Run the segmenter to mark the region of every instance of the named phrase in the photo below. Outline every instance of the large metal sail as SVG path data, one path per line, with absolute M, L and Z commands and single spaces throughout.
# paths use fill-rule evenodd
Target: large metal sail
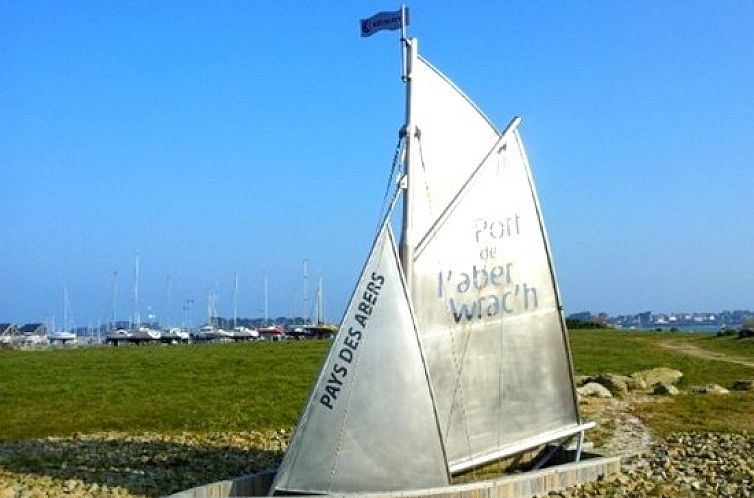
M 503 133 L 498 133 L 476 106 L 452 83 L 423 59 L 415 57 L 410 66 L 411 137 L 408 191 L 413 223 L 404 238 L 411 244 L 406 254 L 412 300 L 450 470 L 455 473 L 534 446 L 583 431 L 579 418 L 559 297 L 539 205 L 515 119 Z
M 449 475 L 417 334 L 389 223 L 385 222 L 381 228 L 353 295 L 341 325 L 272 487 L 272 492 L 327 493 L 351 493 L 424 488 L 449 485 Z
M 414 237 L 424 235 L 465 182 L 499 139 L 499 133 L 479 109 L 454 85 L 418 54 L 410 63 L 410 111 L 412 132 L 410 148 L 410 184 L 412 191 L 408 193 L 412 199 L 411 227 Z M 417 49 L 416 40 L 412 40 L 409 55 Z

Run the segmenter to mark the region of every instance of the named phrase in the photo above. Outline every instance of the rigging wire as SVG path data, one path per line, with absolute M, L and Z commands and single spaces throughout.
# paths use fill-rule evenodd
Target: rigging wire
M 503 441 L 503 428 L 502 423 L 504 411 L 505 381 L 505 371 L 503 362 L 499 361 L 498 384 L 498 397 L 497 416 L 498 420 L 497 427 L 497 448 L 501 448 Z M 503 149 L 499 149 L 497 154 L 496 173 L 496 178 L 500 183 L 501 192 L 505 184 L 504 174 L 507 169 L 507 149 Z M 506 321 L 504 315 L 501 315 L 500 323 L 498 331 L 498 356 L 502 359 L 505 352 L 505 329 Z M 503 458 L 497 459 L 497 469 L 500 474 L 504 471 Z M 506 152 L 501 154 L 503 150 Z
M 393 191 L 397 183 L 395 178 L 398 177 L 403 168 L 402 168 L 400 159 L 404 146 L 404 135 L 401 133 L 398 138 L 393 156 L 390 174 L 388 178 L 381 207 L 379 213 L 379 217 L 375 234 L 375 238 L 379 231 L 385 218 L 392 210 L 395 204 L 394 200 L 392 200 L 395 195 Z
M 450 402 L 450 411 L 445 429 L 445 437 L 449 437 L 454 419 L 453 414 L 455 410 L 457 398 L 460 406 L 461 416 L 464 434 L 469 455 L 473 455 L 467 408 L 463 386 L 464 365 L 467 358 L 467 354 L 472 334 L 468 333 L 468 326 L 453 324 L 448 316 L 446 316 L 446 324 L 450 339 L 453 364 L 453 369 L 455 373 L 454 386 Z M 418 135 L 419 157 L 423 173 L 425 192 L 431 219 L 436 219 L 432 203 L 431 191 L 427 182 L 427 170 L 424 158 L 421 135 Z M 460 346 L 462 350 L 459 357 L 458 347 L 456 337 L 459 333 L 463 333 Z M 475 464 L 470 469 L 472 479 L 477 478 L 477 470 Z M 441 269 L 444 265 L 440 259 L 442 255 L 438 254 L 437 264 Z

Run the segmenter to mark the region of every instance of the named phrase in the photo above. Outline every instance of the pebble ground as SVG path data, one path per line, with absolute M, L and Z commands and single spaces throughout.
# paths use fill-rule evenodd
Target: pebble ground
M 290 430 L 281 429 L 276 431 L 232 433 L 163 435 L 154 433 L 131 435 L 113 432 L 82 435 L 77 434 L 67 438 L 50 438 L 0 442 L 0 498 L 37 498 L 57 496 L 98 497 L 122 496 L 127 497 L 160 496 L 214 481 L 221 480 L 275 467 L 289 438 Z
M 154 433 L 134 435 L 113 432 L 54 438 L 0 442 L 0 498 L 37 498 L 59 496 L 86 497 L 122 497 L 160 496 L 204 484 L 275 467 L 290 436 L 290 429 L 259 432 L 163 435 Z M 623 457 L 623 473 L 549 495 L 562 498 L 611 497 L 654 497 L 675 498 L 698 497 L 750 497 L 754 492 L 754 436 L 749 434 L 675 433 L 657 440 L 631 412 L 625 399 L 590 400 L 582 405 L 586 420 L 596 420 L 600 428 L 592 436 L 599 451 Z

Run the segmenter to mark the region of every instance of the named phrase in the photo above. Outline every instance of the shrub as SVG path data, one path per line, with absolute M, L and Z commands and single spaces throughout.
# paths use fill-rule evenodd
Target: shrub
M 722 329 L 717 332 L 717 337 L 730 336 L 738 335 L 736 329 L 729 327 L 727 327 Z

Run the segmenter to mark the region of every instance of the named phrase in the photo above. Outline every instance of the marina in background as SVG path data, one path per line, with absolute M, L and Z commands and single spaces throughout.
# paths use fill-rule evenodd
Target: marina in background
M 114 321 L 86 327 L 63 327 L 59 330 L 55 328 L 54 321 L 19 324 L 8 321 L 0 323 L 0 347 L 33 347 L 66 346 L 146 344 L 152 343 L 175 344 L 206 342 L 233 342 L 259 340 L 331 339 L 337 332 L 337 325 L 326 321 L 322 313 L 322 305 L 317 304 L 318 310 L 313 319 L 304 316 L 286 317 L 228 318 L 213 316 L 206 322 L 196 326 L 162 324 L 156 321 L 145 321 L 140 326 L 141 330 L 135 332 L 132 321 Z M 731 310 L 718 312 L 641 313 L 613 316 L 603 313 L 582 312 L 569 314 L 567 318 L 575 323 L 594 324 L 620 330 L 646 330 L 660 332 L 683 332 L 716 333 L 727 330 L 738 330 L 754 319 L 754 310 Z M 321 302 L 321 288 L 316 301 Z

